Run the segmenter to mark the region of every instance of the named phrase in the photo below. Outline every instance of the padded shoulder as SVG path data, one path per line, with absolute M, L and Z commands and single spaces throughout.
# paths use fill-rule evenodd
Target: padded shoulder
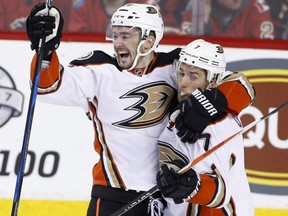
M 166 65 L 173 64 L 173 62 L 175 59 L 179 59 L 179 54 L 181 50 L 181 48 L 177 48 L 171 51 L 166 53 L 167 52 L 157 52 L 158 56 L 153 66 L 153 69 L 157 67 L 161 67 Z
M 76 59 L 70 62 L 70 66 L 82 66 L 99 64 L 103 64 L 107 63 L 115 65 L 118 69 L 119 67 L 119 66 L 115 57 L 113 57 L 102 51 L 101 51 L 98 50 L 87 53 L 87 54 Z

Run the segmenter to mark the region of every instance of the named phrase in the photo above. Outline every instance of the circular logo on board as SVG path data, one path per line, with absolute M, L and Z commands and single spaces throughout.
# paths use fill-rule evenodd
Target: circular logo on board
M 250 187 L 252 192 L 259 193 L 279 195 L 288 195 L 288 168 L 287 164 L 288 146 L 288 132 L 287 134 L 288 123 L 287 119 L 288 113 L 288 107 L 285 107 L 265 120 L 260 122 L 248 132 L 244 133 L 245 145 L 245 165 Z M 287 59 L 253 59 L 234 62 L 229 63 L 227 67 L 233 71 L 243 72 L 253 85 L 256 91 L 256 95 L 255 100 L 252 105 L 244 110 L 240 115 L 244 126 L 260 118 L 287 101 L 288 97 L 288 63 Z
M 14 82 L 12 78 L 7 71 L 0 67 L 0 127 L 4 126 L 10 119 L 12 117 L 16 117 L 20 116 L 22 112 L 23 106 L 24 97 L 22 93 L 17 90 Z

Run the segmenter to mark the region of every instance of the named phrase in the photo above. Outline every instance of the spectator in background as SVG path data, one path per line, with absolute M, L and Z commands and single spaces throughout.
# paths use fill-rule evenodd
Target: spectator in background
M 182 22 L 182 12 L 184 11 L 189 0 L 181 0 L 181 2 L 178 0 L 76 0 L 73 4 L 73 9 L 71 13 L 71 19 L 69 24 L 68 31 L 77 32 L 88 32 L 105 33 L 107 27 L 110 20 L 112 14 L 121 6 L 128 3 L 145 3 L 156 6 L 160 11 L 162 15 L 164 21 L 165 27 L 165 33 L 180 34 L 181 30 L 180 26 Z
M 267 39 L 274 39 L 274 26 L 271 18 L 270 7 L 266 4 L 265 0 L 205 0 L 201 1 L 197 1 L 202 3 L 201 9 L 205 11 L 204 15 L 196 21 L 199 23 L 195 23 L 193 15 L 193 4 L 188 4 L 184 14 L 183 13 L 182 33 L 184 34 L 195 35 L 194 32 L 199 32 L 191 27 L 204 28 L 202 35 L 217 37 L 244 38 Z M 196 0 L 189 0 L 195 3 Z M 199 16 L 204 14 L 202 12 Z
M 68 31 L 77 32 L 88 32 L 101 33 L 105 33 L 108 25 L 113 14 L 118 8 L 128 3 L 146 3 L 148 0 L 75 0 L 73 4 L 73 8 L 71 12 L 71 18 L 68 27 Z
M 288 0 L 282 0 L 278 1 L 272 0 L 266 0 L 271 10 L 271 14 L 273 23 L 275 28 L 275 39 L 288 39 Z
M 35 0 L 21 0 L 23 1 L 15 0 L 0 0 L 0 31 L 21 31 L 25 30 L 26 26 L 26 19 L 30 12 L 32 7 L 38 3 L 42 3 L 45 1 Z M 72 7 L 72 1 L 74 0 L 54 0 L 52 5 L 54 5 L 60 9 L 66 22 L 67 20 L 67 23 L 70 17 L 70 7 Z M 64 30 L 66 25 L 64 23 Z
M 181 31 L 182 15 L 189 1 L 190 0 L 180 0 L 182 1 L 176 0 L 148 0 L 147 3 L 152 5 L 157 6 L 161 13 L 162 17 L 163 18 L 165 27 L 164 32 L 168 34 L 180 34 Z
M 204 29 L 205 23 L 209 23 L 209 17 L 211 9 L 211 5 L 210 0 L 205 0 L 199 1 L 201 0 L 189 0 L 189 1 L 182 15 L 183 17 L 183 22 L 181 26 L 182 32 L 181 30 L 181 34 L 194 35 L 201 36 L 199 35 L 204 35 Z

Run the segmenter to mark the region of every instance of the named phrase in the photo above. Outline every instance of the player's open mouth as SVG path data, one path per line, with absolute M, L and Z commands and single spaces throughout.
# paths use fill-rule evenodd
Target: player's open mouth
M 121 52 L 121 54 L 119 51 L 118 55 L 121 61 L 126 60 L 128 58 L 129 54 L 130 53 L 125 52 Z
M 178 97 L 181 101 L 184 100 L 188 99 L 190 95 L 191 94 L 186 91 L 179 91 L 178 93 Z
M 179 95 L 182 97 L 186 96 L 187 94 L 188 96 L 188 92 L 184 91 L 179 91 Z

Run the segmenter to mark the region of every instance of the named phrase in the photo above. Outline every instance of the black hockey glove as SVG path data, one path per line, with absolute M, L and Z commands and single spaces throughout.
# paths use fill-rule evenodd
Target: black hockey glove
M 64 22 L 61 12 L 56 7 L 46 8 L 46 4 L 40 3 L 33 7 L 29 16 L 26 21 L 26 29 L 28 37 L 31 42 L 31 50 L 37 50 L 39 46 L 39 42 L 41 38 L 46 37 L 44 49 L 44 60 L 51 60 L 51 56 L 52 52 L 58 48 L 60 44 L 60 39 L 62 35 L 63 26 Z M 49 9 L 49 15 L 46 14 Z
M 228 106 L 228 102 L 227 102 L 226 98 L 222 92 L 216 88 L 204 90 L 203 94 L 200 90 L 196 89 L 187 100 L 180 102 L 178 106 L 180 110 L 180 113 L 176 119 L 175 124 L 176 122 L 175 128 L 176 127 L 178 131 L 177 135 L 180 137 L 182 142 L 195 143 L 200 135 L 207 126 L 210 123 L 214 121 L 221 115 L 224 113 Z
M 157 174 L 157 185 L 160 191 L 163 196 L 168 198 L 172 198 L 176 204 L 178 204 L 188 200 L 195 196 L 199 190 L 201 185 L 200 179 L 194 170 L 190 169 L 186 172 L 180 175 L 177 172 L 186 165 L 183 162 L 179 160 L 174 160 L 166 164 L 162 165 L 160 170 Z

